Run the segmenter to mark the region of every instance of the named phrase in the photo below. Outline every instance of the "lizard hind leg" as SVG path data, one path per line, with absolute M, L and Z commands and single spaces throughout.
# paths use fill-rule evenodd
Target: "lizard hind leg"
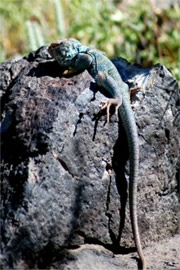
M 106 109 L 107 111 L 107 123 L 109 123 L 109 118 L 110 120 L 109 113 L 111 105 L 114 105 L 115 107 L 115 112 L 117 115 L 118 111 L 118 110 L 122 103 L 122 99 L 120 95 L 119 94 L 119 88 L 115 80 L 107 73 L 106 72 L 98 71 L 97 81 L 98 85 L 102 86 L 115 98 L 110 98 L 102 101 L 100 104 L 100 109 L 102 110 Z
M 111 114 L 109 113 L 111 105 L 114 105 L 115 107 L 115 112 L 116 116 L 118 114 L 118 110 L 122 103 L 122 101 L 118 99 L 112 98 L 111 98 L 101 101 L 100 106 L 100 110 L 102 110 L 106 109 L 107 115 L 107 123 L 109 123 L 110 117 L 109 115 Z

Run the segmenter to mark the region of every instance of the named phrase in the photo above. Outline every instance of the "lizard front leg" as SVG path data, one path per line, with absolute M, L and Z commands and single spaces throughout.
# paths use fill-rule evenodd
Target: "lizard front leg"
M 64 75 L 72 75 L 78 72 L 83 72 L 84 70 L 89 68 L 92 62 L 92 57 L 89 55 L 85 53 L 79 53 L 76 58 L 73 66 L 68 67 L 68 68 L 69 69 L 65 70 Z
M 97 82 L 99 86 L 103 86 L 113 97 L 102 101 L 100 104 L 100 109 L 102 110 L 106 109 L 107 111 L 107 123 L 109 123 L 109 118 L 110 120 L 109 113 L 111 105 L 114 105 L 115 107 L 115 112 L 117 115 L 118 111 L 118 110 L 122 103 L 122 98 L 119 92 L 119 88 L 117 84 L 113 78 L 109 75 L 108 74 L 101 71 L 99 71 L 98 74 L 97 78 Z
M 91 66 L 92 62 L 92 57 L 89 55 L 85 53 L 79 53 L 76 58 L 75 62 L 74 67 L 77 71 L 84 71 L 84 70 L 89 68 Z

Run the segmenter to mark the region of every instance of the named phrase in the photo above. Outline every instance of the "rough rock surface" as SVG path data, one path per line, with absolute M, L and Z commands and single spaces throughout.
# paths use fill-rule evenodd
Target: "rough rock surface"
M 106 113 L 100 113 L 98 108 L 100 101 L 104 98 L 103 89 L 98 89 L 90 75 L 86 72 L 68 77 L 61 76 L 63 71 L 56 62 L 51 59 L 47 52 L 47 47 L 45 46 L 18 61 L 8 61 L 0 64 L 0 88 L 3 123 L 1 127 L 2 133 L 1 137 L 2 163 L 1 174 L 1 266 L 5 269 L 137 269 L 138 262 L 134 247 L 128 209 L 128 154 L 126 137 L 120 122 L 112 110 L 111 123 L 106 124 Z M 149 269 L 173 269 L 180 267 L 177 257 L 180 238 L 177 234 L 179 225 L 179 205 L 178 201 L 179 187 L 179 139 L 180 135 L 179 94 L 179 88 L 171 73 L 164 66 L 158 65 L 147 68 L 132 65 L 120 58 L 116 58 L 112 60 L 117 67 L 123 79 L 132 87 L 138 86 L 142 89 L 132 96 L 132 104 L 138 128 L 140 149 L 140 167 L 138 189 L 138 217 L 141 239 L 147 255 Z M 163 240 L 171 241 L 169 256 L 160 260 L 154 254 L 156 243 Z M 172 244 L 171 237 L 175 240 L 176 246 Z

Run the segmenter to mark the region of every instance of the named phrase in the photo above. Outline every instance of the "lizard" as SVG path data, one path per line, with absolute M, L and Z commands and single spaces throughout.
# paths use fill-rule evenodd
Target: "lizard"
M 146 270 L 146 260 L 142 248 L 137 218 L 137 205 L 136 201 L 137 193 L 137 182 L 139 166 L 139 157 L 138 134 L 134 115 L 131 107 L 129 91 L 128 85 L 124 82 L 115 66 L 105 54 L 105 53 L 89 46 L 82 45 L 78 40 L 71 38 L 68 39 L 58 40 L 49 44 L 48 51 L 52 58 L 58 62 L 60 66 L 65 68 L 66 70 L 71 69 L 79 72 L 87 70 L 94 79 L 98 86 L 102 87 L 113 97 L 105 100 L 100 103 L 101 110 L 106 109 L 107 111 L 107 122 L 109 122 L 109 110 L 111 105 L 115 106 L 116 110 L 116 113 L 119 113 L 122 123 L 126 133 L 128 143 L 130 171 L 129 176 L 129 201 L 131 224 L 136 247 L 141 263 L 141 269 Z

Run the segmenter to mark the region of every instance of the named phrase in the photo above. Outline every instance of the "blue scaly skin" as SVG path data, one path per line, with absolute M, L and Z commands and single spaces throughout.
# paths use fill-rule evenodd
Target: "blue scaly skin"
M 60 65 L 60 66 L 78 71 L 83 71 L 86 69 L 95 80 L 97 84 L 109 92 L 112 98 L 102 101 L 101 105 L 101 109 L 107 109 L 107 122 L 109 122 L 109 109 L 111 105 L 116 105 L 116 114 L 118 110 L 127 136 L 128 142 L 130 161 L 129 195 L 130 210 L 130 214 L 132 227 L 136 248 L 141 261 L 142 267 L 141 269 L 146 270 L 146 261 L 142 249 L 139 232 L 137 218 L 137 208 L 136 204 L 137 190 L 137 183 L 139 160 L 139 151 L 137 130 L 133 112 L 131 108 L 129 92 L 129 87 L 122 79 L 113 63 L 107 58 L 103 52 L 81 44 L 78 40 L 72 39 L 63 39 L 65 40 L 60 40 L 53 43 L 49 46 L 48 50 L 50 54 Z

